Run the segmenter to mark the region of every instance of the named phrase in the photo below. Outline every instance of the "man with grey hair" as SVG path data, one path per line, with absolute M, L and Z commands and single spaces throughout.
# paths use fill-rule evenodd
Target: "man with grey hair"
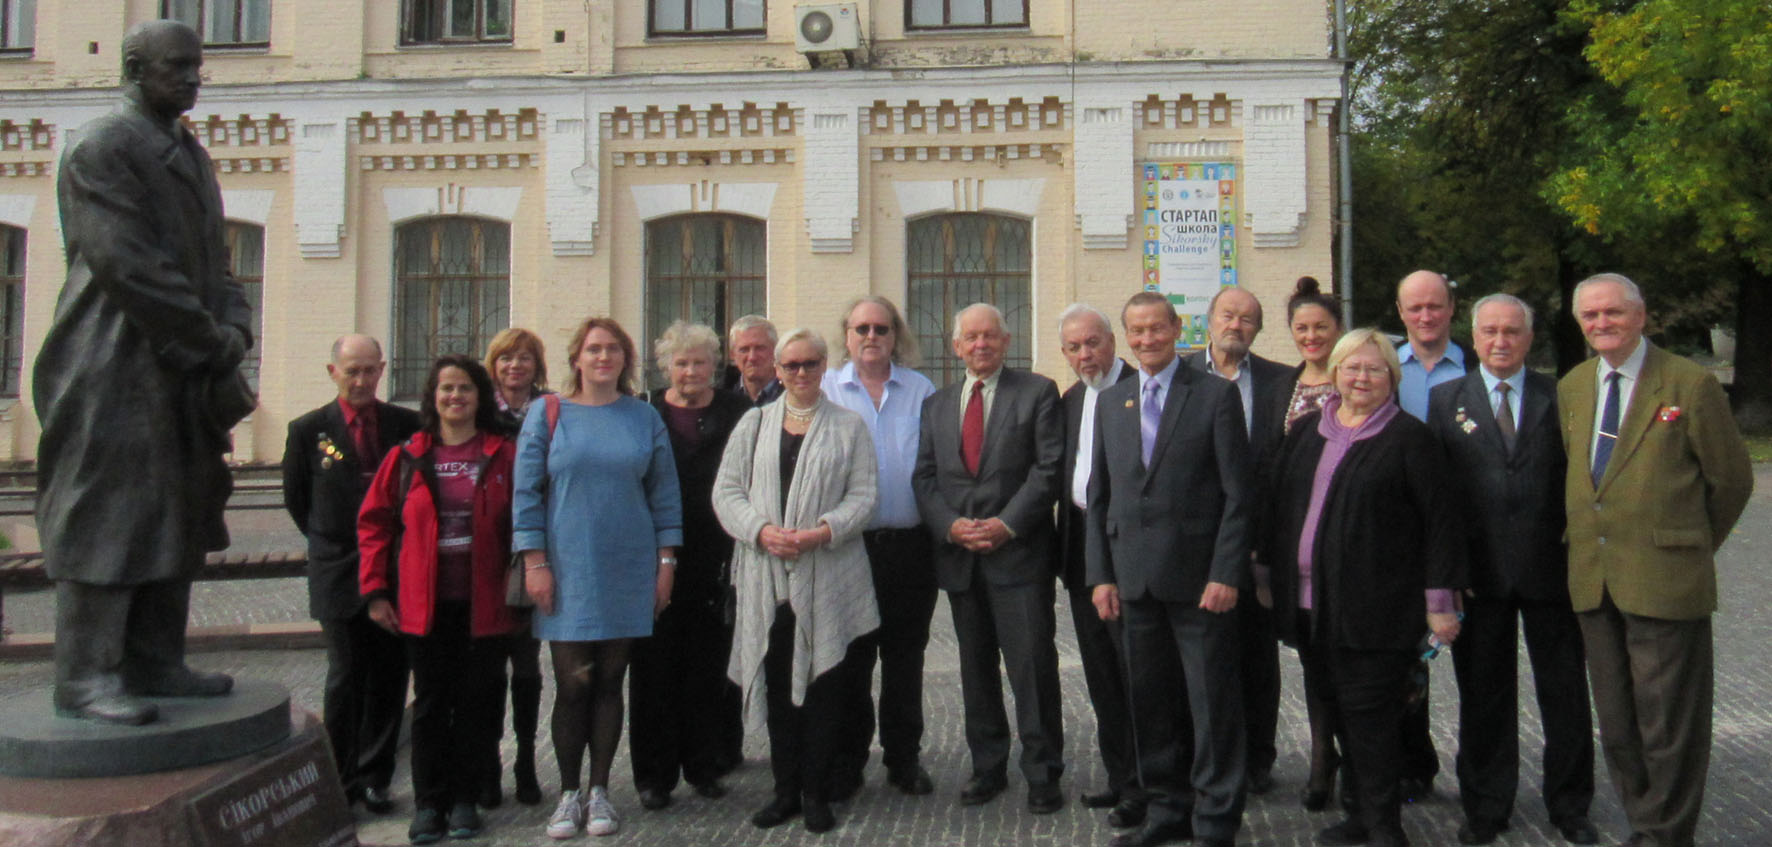
M 1144 807 L 1138 796 L 1134 741 L 1127 699 L 1119 621 L 1104 621 L 1095 610 L 1086 573 L 1085 551 L 1087 490 L 1092 471 L 1092 446 L 1097 399 L 1102 391 L 1135 374 L 1133 368 L 1116 356 L 1114 332 L 1108 317 L 1093 307 L 1078 302 L 1063 310 L 1058 325 L 1061 351 L 1078 380 L 1061 395 L 1065 423 L 1064 450 L 1060 464 L 1058 523 L 1060 542 L 1060 579 L 1067 592 L 1089 696 L 1097 727 L 1097 743 L 1107 779 L 1105 790 L 1082 795 L 1083 804 L 1093 808 L 1111 807 L 1109 823 L 1120 828 L 1137 825 L 1143 821 Z
M 738 393 L 754 406 L 762 406 L 778 398 L 784 389 L 775 374 L 774 351 L 779 336 L 773 324 L 761 315 L 752 314 L 743 316 L 734 321 L 728 332 L 728 357 L 730 362 L 721 385 L 722 390 Z
M 1602 748 L 1631 829 L 1628 845 L 1692 845 L 1701 812 L 1711 746 L 1714 676 L 1711 616 L 1717 605 L 1716 552 L 1728 537 L 1751 495 L 1755 477 L 1724 391 L 1704 367 L 1655 347 L 1642 337 L 1647 315 L 1639 288 L 1620 274 L 1600 274 L 1577 285 L 1572 299 L 1575 318 L 1597 357 L 1569 372 L 1558 385 L 1562 440 L 1569 461 L 1564 485 L 1571 599 L 1582 631 Z
M 1599 837 L 1588 816 L 1593 790 L 1594 749 L 1580 630 L 1569 601 L 1567 556 L 1561 540 L 1565 525 L 1563 489 L 1566 461 L 1559 428 L 1554 379 L 1525 367 L 1533 338 L 1532 309 L 1513 295 L 1498 292 L 1477 300 L 1472 311 L 1472 337 L 1480 366 L 1462 378 L 1432 388 L 1427 422 L 1443 444 L 1453 473 L 1447 478 L 1467 508 L 1464 535 L 1469 554 L 1471 587 L 1464 598 L 1465 617 L 1452 659 L 1461 699 L 1456 770 L 1465 822 L 1457 834 L 1461 844 L 1490 844 L 1508 827 L 1518 782 L 1519 748 L 1517 645 L 1522 620 L 1543 727 L 1543 795 L 1552 823 L 1571 844 L 1594 844 Z
M 976 302 L 954 316 L 953 351 L 967 366 L 963 381 L 938 390 L 924 402 L 912 485 L 923 521 L 934 539 L 937 582 L 950 599 L 960 657 L 966 737 L 972 760 L 972 774 L 960 797 L 965 806 L 986 803 L 1005 789 L 1011 731 L 1001 695 L 999 653 L 1014 695 L 1029 810 L 1038 815 L 1057 811 L 1064 803 L 1057 783 L 1063 769 L 1062 706 L 1056 654 L 1053 505 L 1058 489 L 1064 430 L 1056 385 L 1047 377 L 1003 366 L 1011 338 L 999 309 Z
M 233 690 L 230 676 L 193 670 L 184 661 L 191 583 L 208 553 L 230 544 L 224 514 L 233 479 L 222 457 L 231 450 L 230 431 L 257 403 L 238 368 L 252 341 L 252 317 L 241 287 L 228 271 L 221 195 L 210 159 L 179 118 L 195 104 L 201 81 L 202 39 L 185 24 L 158 20 L 135 25 L 123 38 L 123 104 L 83 127 L 58 169 L 57 188 L 68 273 L 34 368 L 34 404 L 41 427 L 36 516 L 47 568 L 57 592 L 54 705 L 58 714 L 120 724 L 146 724 L 159 714 L 152 697 L 221 696 Z

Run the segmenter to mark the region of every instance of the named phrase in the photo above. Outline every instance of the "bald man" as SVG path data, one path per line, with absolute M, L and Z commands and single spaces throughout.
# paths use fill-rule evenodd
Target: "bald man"
M 421 428 L 417 413 L 377 400 L 376 393 L 385 365 L 380 344 L 368 335 L 346 335 L 335 342 L 325 371 L 338 389 L 335 399 L 291 422 L 281 468 L 286 509 L 307 540 L 309 614 L 320 622 L 327 646 L 328 667 L 322 716 L 333 748 L 339 775 L 351 802 L 362 801 L 367 809 L 380 814 L 392 809 L 388 788 L 394 769 L 407 682 L 407 663 L 401 641 L 369 620 L 358 582 L 357 516 L 369 483 L 385 454 Z

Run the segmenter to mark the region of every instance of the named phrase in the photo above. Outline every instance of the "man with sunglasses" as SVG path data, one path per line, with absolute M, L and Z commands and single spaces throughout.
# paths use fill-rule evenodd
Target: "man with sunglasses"
M 860 414 L 874 442 L 878 469 L 878 499 L 873 519 L 863 533 L 881 619 L 880 630 L 857 641 L 858 666 L 848 697 L 846 738 L 835 758 L 834 797 L 851 793 L 860 785 L 876 723 L 871 683 L 875 657 L 879 659 L 881 684 L 878 712 L 879 736 L 889 783 L 907 795 L 925 795 L 933 791 L 932 778 L 919 762 L 923 731 L 922 676 L 931 620 L 937 598 L 932 539 L 923 526 L 910 482 L 917 454 L 922 404 L 935 388 L 929 379 L 910 367 L 918 360 L 915 342 L 898 343 L 909 335 L 898 308 L 885 297 L 870 295 L 855 300 L 845 314 L 843 330 L 846 363 L 839 369 L 825 373 L 823 389 L 829 399 Z

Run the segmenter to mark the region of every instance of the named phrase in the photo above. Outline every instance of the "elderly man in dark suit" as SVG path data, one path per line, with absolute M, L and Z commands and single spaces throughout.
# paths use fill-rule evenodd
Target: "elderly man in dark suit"
M 1134 375 L 1134 369 L 1116 356 L 1113 330 L 1106 314 L 1080 303 L 1068 307 L 1059 318 L 1060 349 L 1078 380 L 1061 395 L 1065 422 L 1058 515 L 1061 554 L 1060 579 L 1067 592 L 1089 697 L 1097 726 L 1097 741 L 1107 779 L 1106 790 L 1082 795 L 1083 805 L 1095 808 L 1112 807 L 1108 822 L 1117 827 L 1134 826 L 1143 821 L 1144 807 L 1138 796 L 1131 719 L 1128 705 L 1118 622 L 1103 621 L 1092 604 L 1092 590 L 1087 580 L 1085 558 L 1087 488 L 1091 475 L 1096 401 L 1102 391 Z
M 1250 459 L 1241 403 L 1235 385 L 1183 366 L 1174 349 L 1181 323 L 1164 295 L 1140 291 L 1123 307 L 1122 324 L 1140 367 L 1138 377 L 1110 388 L 1099 397 L 1088 503 L 1087 563 L 1094 603 L 1103 620 L 1122 618 L 1141 786 L 1150 801 L 1143 829 L 1114 838 L 1115 847 L 1145 847 L 1191 839 L 1206 847 L 1230 847 L 1240 826 L 1245 792 L 1245 744 L 1236 620 L 1231 614 L 1248 570 Z M 1183 691 L 1194 734 L 1191 747 L 1178 737 Z
M 1208 310 L 1209 348 L 1188 358 L 1190 365 L 1235 383 L 1244 414 L 1251 468 L 1257 480 L 1281 441 L 1294 376 L 1293 368 L 1255 355 L 1250 348 L 1263 325 L 1261 304 L 1254 295 L 1239 287 L 1224 287 L 1213 297 Z M 1276 739 L 1280 693 L 1279 651 L 1271 611 L 1258 602 L 1251 569 L 1240 589 L 1235 616 L 1238 622 L 1247 754 L 1247 789 L 1254 794 L 1263 794 L 1272 789 L 1272 768 L 1277 756 Z
M 131 725 L 154 721 L 159 709 L 144 697 L 221 696 L 233 690 L 230 676 L 193 670 L 184 663 L 190 586 L 207 553 L 229 546 L 224 511 L 233 484 L 223 456 L 231 450 L 230 431 L 257 403 L 238 368 L 252 341 L 251 315 L 241 288 L 228 271 L 222 200 L 210 159 L 179 118 L 194 106 L 201 81 L 201 39 L 188 26 L 153 20 L 133 27 L 122 39 L 124 103 L 83 127 L 58 168 L 57 185 L 68 274 L 35 365 L 32 398 L 41 426 L 36 517 L 48 574 L 57 587 L 54 706 L 60 715 Z
M 1753 488 L 1752 466 L 1726 397 L 1716 379 L 1699 365 L 1655 347 L 1642 337 L 1647 314 L 1639 288 L 1623 275 L 1601 274 L 1579 283 L 1572 298 L 1575 317 L 1597 358 L 1574 368 L 1557 385 L 1564 446 L 1569 459 L 1565 483 L 1570 594 L 1582 630 L 1602 748 L 1632 831 L 1627 843 L 1635 847 L 1690 847 L 1702 808 L 1711 742 L 1714 676 L 1711 616 L 1718 604 L 1714 557 L 1745 508 Z
M 375 394 L 385 367 L 381 345 L 372 336 L 346 335 L 335 341 L 326 371 L 339 390 L 335 399 L 291 422 L 281 466 L 285 507 L 307 541 L 309 614 L 320 622 L 327 647 L 328 668 L 323 699 L 323 719 L 347 798 L 378 814 L 392 809 L 388 788 L 394 770 L 408 677 L 406 654 L 399 638 L 371 622 L 359 590 L 357 516 L 369 484 L 385 454 L 421 428 L 416 412 L 378 401 Z
M 1543 724 L 1544 800 L 1553 823 L 1572 844 L 1596 844 L 1597 834 L 1587 815 L 1594 790 L 1592 726 L 1579 627 L 1568 597 L 1562 489 L 1566 463 L 1557 422 L 1555 380 L 1524 368 L 1533 337 L 1531 307 L 1509 294 L 1491 294 L 1475 302 L 1472 313 L 1473 342 L 1480 366 L 1461 379 L 1431 389 L 1428 424 L 1446 448 L 1452 484 L 1467 510 L 1465 541 L 1470 553 L 1471 586 L 1464 600 L 1465 620 L 1452 658 L 1460 695 L 1459 747 L 1456 771 L 1466 821 L 1457 836 L 1463 845 L 1488 844 L 1508 828 L 1518 781 L 1519 747 L 1517 641 L 1522 620 Z
M 1010 738 L 999 675 L 999 651 L 1014 695 L 1029 810 L 1037 814 L 1056 812 L 1064 803 L 1057 782 L 1063 769 L 1061 700 L 1055 643 L 1054 508 L 1063 443 L 1063 423 L 1056 386 L 1049 378 L 1003 366 L 1011 338 L 1000 310 L 977 302 L 955 316 L 953 350 L 966 363 L 966 379 L 932 394 L 923 405 L 913 487 L 924 522 L 935 537 L 937 582 L 949 595 L 960 655 L 966 736 L 974 770 L 960 797 L 965 805 L 984 804 L 1005 789 Z

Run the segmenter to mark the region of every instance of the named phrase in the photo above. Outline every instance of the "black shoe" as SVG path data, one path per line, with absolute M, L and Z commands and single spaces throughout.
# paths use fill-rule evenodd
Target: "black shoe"
M 822 800 L 808 798 L 803 801 L 802 814 L 804 827 L 809 832 L 816 834 L 827 832 L 836 827 L 836 819 L 829 803 Z
M 233 684 L 232 677 L 224 673 L 204 672 L 182 666 L 177 668 L 154 674 L 126 680 L 126 689 L 130 694 L 154 697 L 209 697 L 225 695 L 231 691 Z
M 1506 821 L 1479 818 L 1469 820 L 1458 830 L 1457 837 L 1460 844 L 1467 845 L 1485 845 L 1493 843 L 1501 832 L 1507 831 L 1509 827 Z
M 1368 829 L 1355 819 L 1350 818 L 1320 830 L 1316 836 L 1317 843 L 1334 847 L 1352 847 L 1369 843 L 1371 839 Z
M 960 796 L 961 804 L 967 806 L 980 805 L 990 801 L 1006 789 L 1006 778 L 1002 776 L 996 776 L 974 775 L 964 787 Z
M 487 809 L 497 809 L 502 805 L 503 801 L 502 787 L 498 778 L 495 777 L 483 786 L 476 800 L 477 806 Z
M 1404 777 L 1399 780 L 1398 789 L 1401 802 L 1406 803 L 1414 803 L 1426 801 L 1433 796 L 1432 777 L 1424 778 Z
M 449 837 L 457 839 L 473 838 L 479 834 L 482 828 L 482 820 L 474 803 L 463 802 L 454 804 L 449 813 L 447 827 Z
M 730 790 L 716 778 L 702 782 L 690 784 L 697 795 L 706 799 L 720 799 L 727 795 Z
M 1140 826 L 1144 821 L 1146 816 L 1146 803 L 1138 797 L 1126 796 L 1109 812 L 1107 819 L 1110 826 L 1123 829 Z
M 1567 842 L 1574 844 L 1589 845 L 1598 843 L 1599 836 L 1595 827 L 1586 815 L 1576 815 L 1559 819 L 1553 823 Z
M 419 808 L 409 828 L 409 842 L 415 845 L 435 843 L 443 838 L 448 830 L 442 810 L 432 808 Z
M 906 795 L 917 796 L 927 795 L 933 792 L 934 788 L 931 776 L 921 765 L 914 765 L 907 769 L 889 770 L 887 782 Z
M 394 804 L 391 798 L 387 787 L 368 786 L 363 789 L 360 797 L 366 810 L 375 814 L 386 814 L 394 809 Z
M 644 788 L 639 791 L 640 802 L 643 809 L 650 810 L 657 810 L 665 808 L 671 804 L 672 800 L 670 792 L 655 788 Z
M 1248 794 L 1255 795 L 1263 795 L 1271 791 L 1274 786 L 1274 781 L 1270 770 L 1266 770 L 1248 772 L 1246 779 L 1246 789 Z
M 1160 824 L 1149 824 L 1137 831 L 1115 836 L 1110 843 L 1110 847 L 1152 847 L 1192 840 L 1194 835 L 1191 822 L 1184 820 Z
M 773 828 L 802 813 L 802 805 L 799 796 L 784 796 L 778 795 L 767 805 L 753 814 L 750 819 L 753 825 L 760 828 Z
M 1032 783 L 1028 785 L 1027 808 L 1030 813 L 1038 815 L 1049 814 L 1059 811 L 1064 806 L 1064 797 L 1055 781 L 1043 783 Z
M 1088 793 L 1080 795 L 1079 799 L 1083 806 L 1090 808 L 1110 808 L 1116 806 L 1120 801 L 1120 792 L 1113 789 L 1108 789 L 1100 792 Z

